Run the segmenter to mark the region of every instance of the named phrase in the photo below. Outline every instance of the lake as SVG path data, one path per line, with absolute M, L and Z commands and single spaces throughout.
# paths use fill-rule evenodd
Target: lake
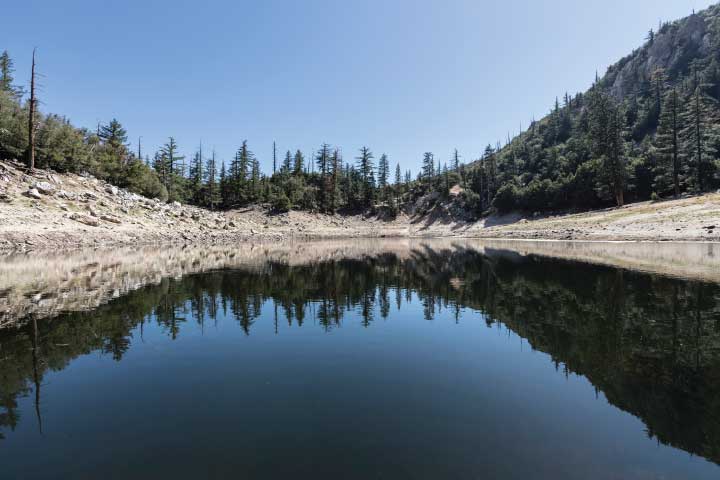
M 194 248 L 135 249 L 0 257 L 0 436 L 0 478 L 127 478 L 650 479 L 720 479 L 720 281 L 717 267 L 720 245 L 558 244 L 464 241 L 374 241 Z

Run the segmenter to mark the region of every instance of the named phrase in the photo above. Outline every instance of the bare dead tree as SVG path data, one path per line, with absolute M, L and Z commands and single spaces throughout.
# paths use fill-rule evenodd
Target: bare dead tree
M 35 57 L 36 49 L 33 49 L 31 73 L 31 82 L 29 106 L 28 133 L 28 138 L 27 165 L 30 172 L 34 171 L 35 161 L 35 117 L 37 102 L 35 95 L 35 82 L 36 78 L 35 71 Z

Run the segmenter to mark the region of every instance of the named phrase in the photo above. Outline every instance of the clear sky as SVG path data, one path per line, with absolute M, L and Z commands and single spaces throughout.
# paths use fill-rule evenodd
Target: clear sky
M 38 47 L 38 69 L 43 75 L 42 110 L 67 115 L 75 125 L 93 127 L 116 116 L 127 128 L 133 148 L 141 135 L 145 151 L 152 152 L 172 134 L 189 157 L 201 140 L 208 151 L 214 146 L 221 159 L 229 159 L 243 139 L 247 139 L 266 173 L 271 167 L 272 141 L 277 141 L 279 151 L 302 149 L 308 155 L 323 142 L 341 147 L 346 160 L 355 156 L 359 146 L 368 145 L 377 156 L 386 151 L 392 162 L 416 171 L 426 150 L 445 160 L 456 146 L 465 160 L 476 158 L 487 144 L 501 140 L 547 112 L 557 96 L 587 89 L 596 74 L 641 45 L 649 29 L 657 27 L 659 20 L 673 20 L 714 3 L 708 0 L 290 0 L 121 1 L 27 0 L 3 2 L 0 50 L 7 49 L 16 62 L 18 83 L 27 81 L 32 46 Z

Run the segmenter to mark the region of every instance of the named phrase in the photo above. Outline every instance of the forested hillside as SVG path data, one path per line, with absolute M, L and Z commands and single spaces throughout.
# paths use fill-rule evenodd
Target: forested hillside
M 650 30 L 644 45 L 614 65 L 585 93 L 567 94 L 556 100 L 550 113 L 499 149 L 488 147 L 482 158 L 472 166 L 467 180 L 472 190 L 480 195 L 483 209 L 491 204 L 502 210 L 582 209 L 646 199 L 679 195 L 684 192 L 699 193 L 720 187 L 720 132 L 718 122 L 720 115 L 720 6 L 715 6 L 677 21 L 661 24 L 657 30 Z
M 36 166 L 64 172 L 87 173 L 117 185 L 148 196 L 221 210 L 264 202 L 277 211 L 296 209 L 331 213 L 381 210 L 392 213 L 402 208 L 429 210 L 438 202 L 451 201 L 473 217 L 495 209 L 502 211 L 581 210 L 640 200 L 703 192 L 720 188 L 720 6 L 716 6 L 649 31 L 645 44 L 609 68 L 586 93 L 560 95 L 547 117 L 532 122 L 527 130 L 514 138 L 487 147 L 478 160 L 463 165 L 459 152 L 440 160 L 431 151 L 424 155 L 421 171 L 415 176 L 385 155 L 376 155 L 366 146 L 350 158 L 342 156 L 341 149 L 324 143 L 314 152 L 279 152 L 273 144 L 272 172 L 263 173 L 246 140 L 242 141 L 233 159 L 221 159 L 199 146 L 192 155 L 184 156 L 173 137 L 155 154 L 144 153 L 139 142 L 131 149 L 126 129 L 115 119 L 91 129 L 73 127 L 65 117 L 30 113 L 33 102 L 14 76 L 12 60 L 6 51 L 0 58 L 0 159 L 29 159 L 31 132 Z

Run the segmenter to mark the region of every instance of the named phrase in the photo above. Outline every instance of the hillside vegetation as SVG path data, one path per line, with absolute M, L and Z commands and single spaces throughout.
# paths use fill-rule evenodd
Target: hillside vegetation
M 273 148 L 272 173 L 263 173 L 246 140 L 242 141 L 233 159 L 220 159 L 199 147 L 192 156 L 184 157 L 172 136 L 160 150 L 151 155 L 129 145 L 127 132 L 116 118 L 93 129 L 75 127 L 63 116 L 37 113 L 31 121 L 28 94 L 15 80 L 12 59 L 6 51 L 0 58 L 0 160 L 29 158 L 29 132 L 34 132 L 34 166 L 59 172 L 88 174 L 129 191 L 171 202 L 176 201 L 215 210 L 238 208 L 261 204 L 276 212 L 299 210 L 330 214 L 353 214 L 371 211 L 390 219 L 403 212 L 414 215 L 446 209 L 457 219 L 470 220 L 495 211 L 519 210 L 528 212 L 584 210 L 712 191 L 720 186 L 720 6 L 716 5 L 677 21 L 660 25 L 657 31 L 650 30 L 643 45 L 608 69 L 587 92 L 560 96 L 547 116 L 530 124 L 527 130 L 502 145 L 489 145 L 478 159 L 464 164 L 459 153 L 440 161 L 429 151 L 424 156 L 421 171 L 414 175 L 384 155 L 377 156 L 364 145 L 354 158 L 343 158 L 340 148 L 324 143 L 310 155 L 300 151 L 282 153 Z

